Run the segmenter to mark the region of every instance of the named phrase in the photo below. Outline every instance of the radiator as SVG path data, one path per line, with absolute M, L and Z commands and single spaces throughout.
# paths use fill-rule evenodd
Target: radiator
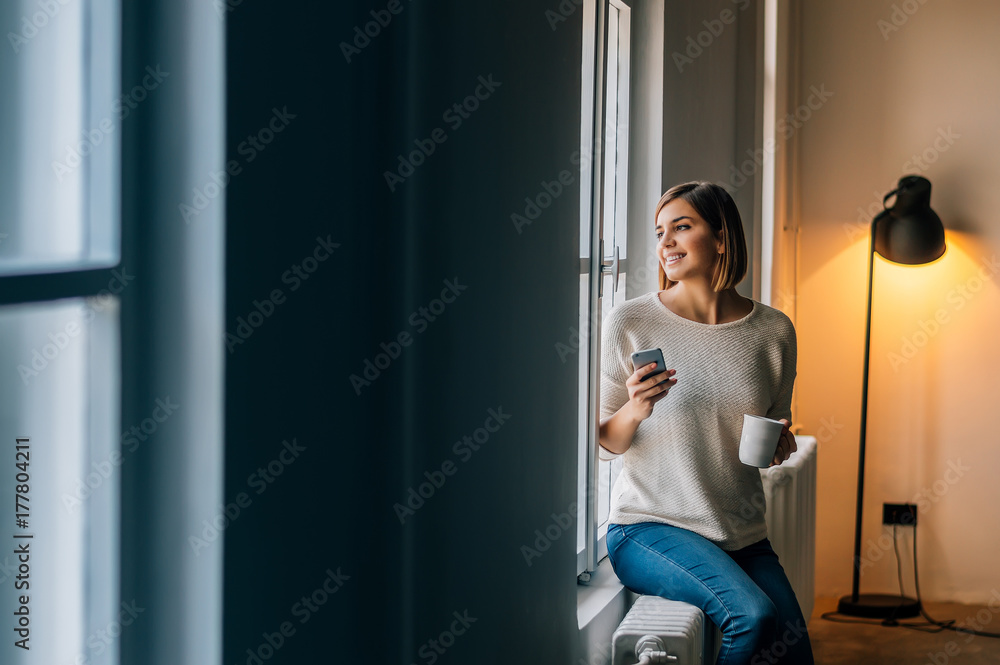
M 807 625 L 812 613 L 814 601 L 814 591 L 817 446 L 815 437 L 798 435 L 796 439 L 797 451 L 780 465 L 761 470 L 766 503 L 766 519 L 769 539 L 794 590 Z
M 792 586 L 807 624 L 812 613 L 814 601 L 814 581 L 817 447 L 815 437 L 798 435 L 796 439 L 797 451 L 780 465 L 760 470 L 766 504 L 765 515 L 769 539 Z M 715 662 L 721 643 L 721 631 L 696 606 L 655 596 L 639 595 L 629 591 L 629 597 L 635 602 L 613 636 L 612 665 L 633 665 L 640 662 L 636 648 L 654 644 L 653 638 L 659 638 L 672 658 L 646 660 L 650 663 L 664 662 L 692 665 Z
M 670 663 L 678 665 L 702 665 L 703 653 L 705 627 L 705 616 L 699 608 L 684 602 L 668 600 L 658 596 L 644 595 L 638 598 L 615 632 L 612 639 L 612 665 L 633 665 L 637 663 Z

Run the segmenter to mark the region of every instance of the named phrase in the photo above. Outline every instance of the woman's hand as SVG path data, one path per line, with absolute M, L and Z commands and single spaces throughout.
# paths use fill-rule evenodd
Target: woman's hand
M 628 390 L 630 408 L 635 418 L 640 421 L 648 418 L 651 414 L 653 405 L 668 394 L 670 388 L 675 385 L 677 380 L 674 376 L 676 370 L 671 369 L 652 377 L 647 376 L 656 366 L 655 362 L 640 367 L 627 379 L 625 384 Z
M 789 458 L 791 454 L 797 450 L 797 447 L 794 436 L 790 430 L 791 422 L 784 418 L 779 420 L 784 424 L 772 463 L 769 466 L 779 465 Z

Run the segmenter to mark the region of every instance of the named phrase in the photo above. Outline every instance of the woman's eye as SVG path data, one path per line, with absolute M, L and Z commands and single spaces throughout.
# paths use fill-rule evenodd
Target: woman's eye
M 680 224 L 675 227 L 675 230 L 679 230 L 683 229 L 690 228 L 690 226 L 686 224 Z
M 657 232 L 656 234 L 656 238 L 658 239 L 662 237 L 663 233 L 661 232 Z

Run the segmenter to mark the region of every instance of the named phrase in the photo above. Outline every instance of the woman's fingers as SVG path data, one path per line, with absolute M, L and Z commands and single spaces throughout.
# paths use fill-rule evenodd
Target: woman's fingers
M 779 421 L 784 425 L 774 459 L 776 464 L 780 464 L 789 458 L 791 454 L 797 450 L 797 446 L 794 435 L 790 432 L 790 427 L 792 423 L 787 419 L 783 418 Z
M 785 442 L 784 435 L 782 435 L 779 440 L 778 446 L 776 448 L 775 454 L 773 460 L 775 465 L 780 465 L 787 457 L 785 454 Z
M 779 439 L 778 445 L 775 452 L 772 465 L 779 465 L 788 459 L 797 448 L 794 440 L 794 436 L 789 432 L 783 431 Z
M 669 369 L 654 376 L 647 376 L 642 380 L 651 380 L 651 385 L 657 385 L 665 378 L 673 378 L 677 370 Z
M 643 391 L 643 395 L 650 395 L 651 398 L 656 396 L 665 394 L 676 384 L 677 380 L 674 376 L 676 370 L 668 370 L 653 377 L 649 377 L 648 384 Z

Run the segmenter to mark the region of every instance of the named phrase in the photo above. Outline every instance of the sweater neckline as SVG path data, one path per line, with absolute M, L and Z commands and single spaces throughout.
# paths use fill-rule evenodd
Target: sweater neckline
M 674 312 L 665 305 L 659 298 L 659 291 L 653 291 L 651 295 L 655 303 L 655 307 L 662 311 L 669 317 L 683 324 L 703 329 L 716 329 L 737 326 L 746 322 L 756 315 L 760 309 L 760 305 L 755 300 L 751 299 L 752 307 L 751 311 L 742 317 L 735 320 L 716 324 L 704 323 L 685 318 Z

